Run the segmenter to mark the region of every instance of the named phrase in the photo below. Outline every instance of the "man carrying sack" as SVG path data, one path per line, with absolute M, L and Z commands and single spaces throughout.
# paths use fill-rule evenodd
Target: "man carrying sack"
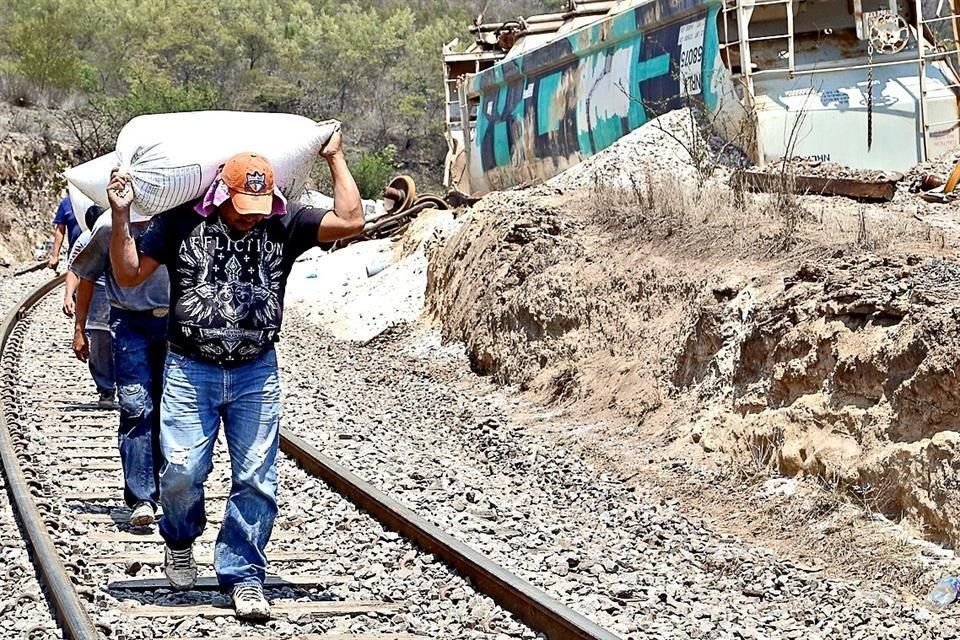
M 167 265 L 171 282 L 169 345 L 161 404 L 161 449 L 166 460 L 160 476 L 160 499 L 164 514 L 159 530 L 165 541 L 165 573 L 174 589 L 187 590 L 195 585 L 197 570 L 191 547 L 206 525 L 203 484 L 212 467 L 213 449 L 222 420 L 232 467 L 232 486 L 215 549 L 214 565 L 220 585 L 231 593 L 238 619 L 269 620 L 269 605 L 262 592 L 267 562 L 265 551 L 277 511 L 276 458 L 279 444 L 280 398 L 279 374 L 274 345 L 280 333 L 285 285 L 295 259 L 307 249 L 355 235 L 362 230 L 364 222 L 359 191 L 348 168 L 337 131 L 320 153 L 328 164 L 334 187 L 333 210 L 315 209 L 296 202 L 286 203 L 276 184 L 269 159 L 247 152 L 231 157 L 203 198 L 158 215 L 136 243 L 128 221 L 134 196 L 129 176 L 115 171 L 107 188 L 114 221 L 110 258 L 119 284 L 130 287 L 144 281 L 161 265 Z
M 78 359 L 85 362 L 90 356 L 90 343 L 86 334 L 85 322 L 93 300 L 96 283 L 103 277 L 109 308 L 106 312 L 112 341 L 112 354 L 119 409 L 118 447 L 123 473 L 123 498 L 130 511 L 129 524 L 138 527 L 153 524 L 157 516 L 156 506 L 159 501 L 159 475 L 162 464 L 159 441 L 161 388 L 166 350 L 167 317 L 170 303 L 168 274 L 165 268 L 156 269 L 136 287 L 129 288 L 122 285 L 111 268 L 110 249 L 113 232 L 111 216 L 103 215 L 92 229 L 89 243 L 71 260 L 70 269 L 78 278 L 73 349 Z M 140 220 L 130 224 L 128 216 L 128 232 L 135 238 L 144 231 L 149 221 Z

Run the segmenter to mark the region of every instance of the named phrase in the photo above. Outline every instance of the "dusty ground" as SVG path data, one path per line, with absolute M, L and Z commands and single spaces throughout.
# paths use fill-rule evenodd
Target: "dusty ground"
M 929 586 L 922 557 L 943 553 L 932 541 L 951 549 L 960 540 L 959 463 L 956 453 L 960 389 L 956 377 L 960 282 L 953 205 L 929 205 L 905 190 L 887 205 L 861 205 L 845 199 L 738 193 L 728 186 L 726 170 L 707 175 L 683 159 L 683 145 L 642 130 L 610 151 L 539 188 L 491 195 L 464 216 L 462 229 L 444 246 L 431 253 L 426 306 L 447 340 L 463 341 L 473 370 L 555 406 L 566 422 L 579 417 L 584 428 L 561 434 L 542 421 L 532 427 L 578 447 L 622 477 L 660 484 L 693 511 L 704 510 L 725 527 L 850 575 L 881 580 L 916 593 Z M 773 473 L 801 480 L 767 482 Z

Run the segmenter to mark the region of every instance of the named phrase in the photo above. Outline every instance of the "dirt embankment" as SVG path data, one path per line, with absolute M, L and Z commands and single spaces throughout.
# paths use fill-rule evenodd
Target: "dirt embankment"
M 547 195 L 537 198 L 529 193 L 505 193 L 489 197 L 470 214 L 459 234 L 435 256 L 428 274 L 427 311 L 442 321 L 446 337 L 464 341 L 474 369 L 481 374 L 491 374 L 501 383 L 517 385 L 548 400 L 578 400 L 595 409 L 611 408 L 637 418 L 660 406 L 663 397 L 658 379 L 666 374 L 660 352 L 676 337 L 681 319 L 695 312 L 697 301 L 712 274 L 682 274 L 670 263 L 639 249 L 610 251 L 595 239 L 588 222 L 568 214 L 562 199 Z
M 45 111 L 0 105 L 0 265 L 16 264 L 32 259 L 36 248 L 51 236 L 51 224 L 63 187 L 62 170 L 79 162 L 75 149 L 66 141 L 64 132 L 57 127 L 55 115 Z
M 584 414 L 618 418 L 608 434 L 591 432 L 592 443 L 612 451 L 626 443 L 659 443 L 675 454 L 822 478 L 871 509 L 915 524 L 928 538 L 960 544 L 960 436 L 956 427 L 960 418 L 960 263 L 949 258 L 956 240 L 891 206 L 869 208 L 818 198 L 797 200 L 798 213 L 772 212 L 763 196 L 749 196 L 741 209 L 727 205 L 728 190 L 706 186 L 689 200 L 665 202 L 676 191 L 635 184 L 628 202 L 598 186 L 571 197 L 549 187 L 490 195 L 468 213 L 458 234 L 430 255 L 426 310 L 441 324 L 445 338 L 463 341 L 475 370 Z
M 73 151 L 67 145 L 45 138 L 34 138 L 10 132 L 0 132 L 0 264 L 9 265 L 33 259 L 36 246 L 52 235 L 50 223 L 56 210 L 62 185 L 61 171 L 74 162 Z
M 933 257 L 882 257 L 866 254 L 804 265 L 777 290 L 759 297 L 747 287 L 698 310 L 668 382 L 670 389 L 692 420 L 672 422 L 708 449 L 721 449 L 755 462 L 772 461 L 783 473 L 814 475 L 853 492 L 869 508 L 919 523 L 928 535 L 955 544 L 960 540 L 960 507 L 954 490 L 960 481 L 957 422 L 960 411 L 960 383 L 956 374 L 960 360 L 960 279 L 960 263 Z

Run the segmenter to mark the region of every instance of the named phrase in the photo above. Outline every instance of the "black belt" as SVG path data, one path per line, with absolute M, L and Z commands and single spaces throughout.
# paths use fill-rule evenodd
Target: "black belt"
M 199 356 L 195 353 L 173 342 L 167 341 L 167 348 L 169 352 L 179 356 L 185 357 L 198 362 L 209 364 L 226 368 L 231 368 L 247 364 L 254 361 L 265 354 L 269 349 L 258 354 L 255 358 L 228 362 L 224 362 L 213 360 Z
M 187 350 L 172 342 L 168 341 L 167 345 L 169 353 L 170 352 L 184 357 L 188 357 L 192 358 L 191 354 Z

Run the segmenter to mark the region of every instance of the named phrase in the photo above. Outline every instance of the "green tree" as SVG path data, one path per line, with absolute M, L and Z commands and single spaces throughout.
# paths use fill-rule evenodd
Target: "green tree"
M 63 113 L 87 156 L 111 149 L 116 131 L 130 118 L 145 112 L 219 108 L 291 112 L 318 119 L 341 118 L 354 156 L 373 156 L 389 144 L 397 146 L 396 156 L 377 165 L 438 166 L 444 155 L 444 94 L 440 48 L 456 36 L 468 41 L 467 27 L 481 13 L 488 22 L 566 7 L 567 0 L 209 0 L 6 0 L 0 19 L 0 76 L 13 77 L 8 86 L 30 84 L 44 91 L 82 93 L 81 105 Z
M 11 26 L 9 38 L 10 47 L 18 56 L 16 67 L 20 74 L 35 83 L 40 90 L 89 87 L 96 71 L 85 63 L 73 43 L 75 33 L 73 27 L 63 14 L 58 11 L 43 11 Z
M 363 155 L 353 166 L 351 171 L 355 179 L 362 198 L 369 199 L 375 199 L 382 198 L 384 190 L 393 174 L 397 163 L 396 150 L 392 145 L 388 145 L 382 149 Z

